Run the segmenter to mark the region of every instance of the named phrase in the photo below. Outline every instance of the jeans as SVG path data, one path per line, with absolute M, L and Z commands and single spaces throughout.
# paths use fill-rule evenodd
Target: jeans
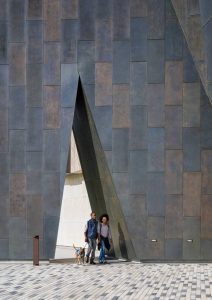
M 103 263 L 104 261 L 105 263 L 105 244 L 103 239 L 101 239 L 101 243 L 100 241 L 101 245 L 100 249 L 99 262 Z
M 94 260 L 95 256 L 96 244 L 96 239 L 94 239 L 88 238 L 88 248 L 86 256 L 89 257 L 91 253 L 91 260 Z

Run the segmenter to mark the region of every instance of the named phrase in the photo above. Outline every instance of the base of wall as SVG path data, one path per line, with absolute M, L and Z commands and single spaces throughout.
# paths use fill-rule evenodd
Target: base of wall
M 149 264 L 170 264 L 168 263 L 173 264 L 185 264 L 183 263 L 188 264 L 188 263 L 195 264 L 205 264 L 212 263 L 212 260 L 140 260 L 140 262 L 146 264 L 146 263 Z

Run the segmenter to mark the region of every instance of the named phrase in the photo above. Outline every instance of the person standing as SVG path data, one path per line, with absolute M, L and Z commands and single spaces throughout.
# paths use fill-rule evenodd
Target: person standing
M 99 262 L 104 264 L 105 262 L 106 264 L 105 255 L 105 247 L 109 252 L 110 248 L 110 243 L 112 243 L 111 233 L 110 230 L 108 222 L 109 222 L 109 216 L 106 214 L 104 214 L 100 217 L 97 232 L 98 230 L 98 240 L 100 245 L 100 249 Z
M 86 263 L 89 263 L 89 257 L 90 259 L 90 264 L 95 264 L 94 260 L 95 258 L 96 242 L 97 236 L 98 238 L 97 230 L 98 222 L 96 219 L 96 214 L 97 213 L 93 212 L 91 214 L 91 219 L 87 221 L 86 226 L 85 224 L 85 229 L 84 233 L 85 237 L 85 242 L 89 243 L 88 244 L 88 248 L 86 256 Z

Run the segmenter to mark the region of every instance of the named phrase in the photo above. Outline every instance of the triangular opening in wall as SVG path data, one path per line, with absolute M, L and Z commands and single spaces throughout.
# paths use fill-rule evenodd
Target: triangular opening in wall
M 71 141 L 76 144 L 75 150 L 71 151 L 68 160 L 68 165 L 72 168 L 69 174 L 74 172 L 75 176 L 81 177 L 85 182 L 87 194 L 86 202 L 89 198 L 89 204 L 87 201 L 84 208 L 82 199 L 76 200 L 76 211 L 69 213 L 83 216 L 83 220 L 79 218 L 79 223 L 81 223 L 81 229 L 75 225 L 73 221 L 66 228 L 73 233 L 72 237 L 76 236 L 76 240 L 83 245 L 83 236 L 84 224 L 89 217 L 90 209 L 96 212 L 98 217 L 103 213 L 108 213 L 110 217 L 110 226 L 112 233 L 115 253 L 117 257 L 131 258 L 135 258 L 135 254 L 124 219 L 118 197 L 117 197 L 110 173 L 93 118 L 80 79 L 79 81 L 75 109 L 73 124 L 72 128 L 73 132 Z M 58 234 L 58 244 L 61 236 L 63 235 L 64 241 L 67 237 L 62 230 L 61 222 L 64 221 L 66 212 L 68 216 L 68 211 L 63 209 L 64 202 L 67 199 L 63 198 L 62 205 L 60 223 Z M 76 152 L 78 152 L 79 160 L 77 158 L 74 166 L 70 162 L 75 151 L 75 156 L 77 156 Z M 71 240 L 67 241 L 71 247 Z M 77 171 L 80 174 L 76 175 Z M 66 175 L 70 177 L 73 175 Z

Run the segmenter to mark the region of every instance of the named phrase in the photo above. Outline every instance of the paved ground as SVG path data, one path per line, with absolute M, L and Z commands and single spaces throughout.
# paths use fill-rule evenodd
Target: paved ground
M 25 299 L 58 299 L 105 299 L 133 299 L 131 300 L 141 299 L 212 299 L 212 264 L 150 264 L 120 263 L 114 262 L 107 265 L 85 266 L 79 266 L 72 264 L 43 264 L 38 267 L 34 267 L 30 264 L 20 264 L 4 263 L 0 264 L 0 300 Z

